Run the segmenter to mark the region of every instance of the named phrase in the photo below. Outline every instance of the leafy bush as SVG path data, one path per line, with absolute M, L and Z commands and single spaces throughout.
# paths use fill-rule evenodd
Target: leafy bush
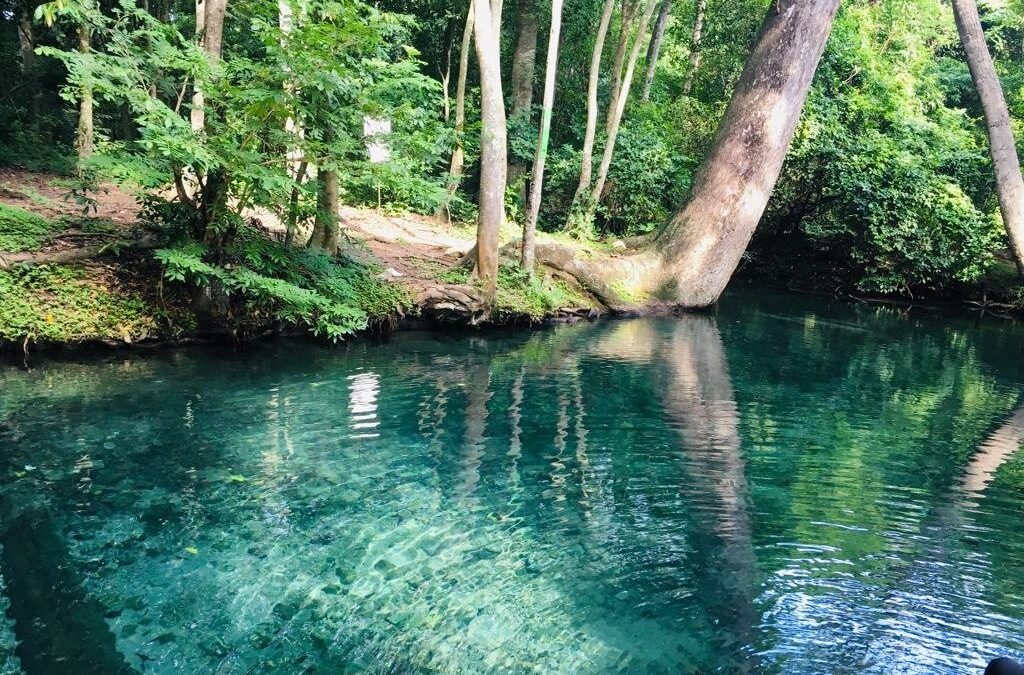
M 60 229 L 59 225 L 22 209 L 0 203 L 0 251 L 15 252 L 36 250 L 41 247 L 49 236 Z
M 369 319 L 382 320 L 409 307 L 409 299 L 403 290 L 380 279 L 378 269 L 353 259 L 339 260 L 311 250 L 289 248 L 261 237 L 250 229 L 243 229 L 229 251 L 228 261 L 213 263 L 205 246 L 194 242 L 157 250 L 154 255 L 164 266 L 164 277 L 169 280 L 200 287 L 216 282 L 221 283 L 239 306 L 238 320 L 257 324 L 275 320 L 308 327 L 314 334 L 335 341 L 367 326 Z

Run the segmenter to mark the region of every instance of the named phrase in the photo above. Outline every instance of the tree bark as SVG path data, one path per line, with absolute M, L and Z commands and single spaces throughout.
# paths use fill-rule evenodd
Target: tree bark
M 662 41 L 672 6 L 672 0 L 663 0 L 648 49 L 646 57 L 646 72 L 642 90 L 641 99 L 644 103 L 648 101 L 655 74 Z
M 203 38 L 203 43 L 206 53 L 215 60 L 220 60 L 222 56 L 223 25 L 225 19 L 227 0 L 203 0 L 205 7 L 205 26 Z
M 496 293 L 499 236 L 504 217 L 504 196 L 507 174 L 507 130 L 501 78 L 499 36 L 500 18 L 495 20 L 487 0 L 473 0 L 475 42 L 481 82 L 481 107 L 480 180 L 476 250 L 474 277 L 483 283 L 487 302 L 492 303 Z
M 1007 106 L 993 62 L 986 43 L 975 0 L 953 0 L 953 9 L 957 27 L 975 87 L 981 101 L 986 121 L 1002 219 L 1020 272 L 1024 271 L 1024 184 Z
M 562 7 L 562 0 L 552 0 L 550 29 L 548 42 L 540 130 L 534 159 L 527 218 L 524 228 L 521 257 L 521 265 L 532 279 L 534 272 L 536 227 L 543 190 L 543 178 L 548 147 L 558 61 Z
M 580 179 L 574 197 L 574 205 L 587 194 L 591 183 L 593 155 L 598 114 L 598 88 L 602 53 L 614 7 L 615 0 L 605 0 L 598 30 L 593 49 L 589 73 L 588 87 L 587 122 L 581 158 Z
M 695 20 L 691 40 L 691 45 L 689 61 L 689 68 L 684 81 L 683 90 L 684 95 L 688 95 L 691 93 L 695 77 L 700 65 L 701 59 L 701 47 L 703 32 L 703 27 L 706 9 L 707 0 L 697 0 L 695 11 Z
M 538 25 L 532 0 L 519 0 L 517 4 L 518 12 L 518 34 L 513 56 L 511 79 L 511 117 L 530 119 L 533 99 L 533 84 L 537 47 Z M 526 163 L 514 157 L 509 161 L 507 182 L 511 185 L 516 185 L 526 173 Z M 519 185 L 520 198 L 525 202 L 525 185 Z
M 458 77 L 456 89 L 454 126 L 455 134 L 455 142 L 450 165 L 448 187 L 448 202 L 452 198 L 459 186 L 464 168 L 464 153 L 463 136 L 465 121 L 465 97 L 470 47 L 474 30 L 474 10 L 471 1 L 467 14 L 461 45 Z
M 531 0 L 519 0 L 517 4 L 518 10 L 518 35 L 513 57 L 511 77 L 511 116 L 529 114 L 533 98 L 533 82 L 537 49 L 538 23 L 535 13 L 536 9 Z
M 656 5 L 657 0 L 648 0 L 643 15 L 637 28 L 636 36 L 632 46 L 622 84 L 622 89 L 614 101 L 615 105 L 609 112 L 608 133 L 604 148 L 598 175 L 592 191 L 590 204 L 595 205 L 600 201 L 614 152 L 617 136 L 628 98 L 634 73 L 640 50 Z
M 838 8 L 839 0 L 776 0 L 768 11 L 754 47 L 737 84 L 708 155 L 697 170 L 688 203 L 661 231 L 650 246 L 627 255 L 595 259 L 581 259 L 559 244 L 538 246 L 538 260 L 574 275 L 613 310 L 626 312 L 661 307 L 703 308 L 715 303 L 727 284 L 756 227 L 775 184 Z
M 629 41 L 632 31 L 634 18 L 639 7 L 638 0 L 623 0 L 623 4 L 620 19 L 620 27 L 619 38 L 613 60 L 612 69 L 612 79 L 608 112 L 606 116 L 606 133 L 610 130 L 612 123 L 612 115 L 622 88 L 623 66 Z
M 80 95 L 79 114 L 77 125 L 75 144 L 79 162 L 83 162 L 91 156 L 94 146 L 93 84 L 91 74 L 87 71 L 82 78 Z M 87 55 L 91 50 L 91 44 L 92 30 L 87 26 L 82 24 L 77 27 L 78 51 Z
M 322 170 L 319 175 L 320 184 L 317 199 L 317 212 L 314 222 L 313 231 L 307 246 L 313 248 L 319 248 L 331 256 L 337 253 L 340 236 L 339 211 L 340 205 L 338 175 L 335 170 Z

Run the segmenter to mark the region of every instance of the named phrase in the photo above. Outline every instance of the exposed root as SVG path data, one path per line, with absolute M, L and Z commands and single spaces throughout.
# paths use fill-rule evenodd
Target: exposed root
M 414 302 L 424 316 L 439 322 L 477 325 L 487 320 L 490 312 L 481 290 L 471 286 L 451 284 L 437 284 L 425 288 L 414 298 Z

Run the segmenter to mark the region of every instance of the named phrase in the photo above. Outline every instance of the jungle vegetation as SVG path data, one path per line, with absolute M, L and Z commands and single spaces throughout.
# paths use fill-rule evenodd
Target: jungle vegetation
M 1000 275 L 1000 291 L 1012 299 L 1024 250 L 1024 190 L 1016 142 L 1024 133 L 1024 4 L 1017 0 L 699 0 L 399 0 L 4 0 L 0 14 L 0 164 L 64 173 L 73 192 L 86 206 L 100 182 L 113 180 L 140 195 L 148 238 L 125 247 L 150 252 L 165 281 L 202 289 L 209 310 L 242 296 L 265 315 L 299 323 L 333 339 L 364 326 L 367 316 L 411 302 L 383 286 L 339 230 L 340 203 L 401 209 L 476 225 L 476 245 L 463 259 L 487 312 L 504 277 L 530 289 L 539 266 L 571 277 L 612 311 L 713 305 L 734 273 L 822 290 L 909 296 L 974 293 Z M 1 214 L 0 249 L 30 251 L 47 227 L 29 214 Z M 280 241 L 264 238 L 247 215 L 255 208 L 271 213 L 285 226 Z M 25 286 L 28 272 L 0 271 L 0 284 Z M 502 247 L 502 232 L 511 225 L 522 239 Z M 605 242 L 584 256 L 572 241 Z

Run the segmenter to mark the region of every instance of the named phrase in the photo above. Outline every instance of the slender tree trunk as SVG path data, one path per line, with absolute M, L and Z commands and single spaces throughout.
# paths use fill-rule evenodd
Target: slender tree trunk
M 642 90 L 641 99 L 644 103 L 648 101 L 655 74 L 662 41 L 672 6 L 672 0 L 663 0 L 648 49 L 646 57 L 646 72 Z
M 605 0 L 598 30 L 593 49 L 589 73 L 587 107 L 587 122 L 581 158 L 581 166 L 580 179 L 574 197 L 574 205 L 587 194 L 590 186 L 592 173 L 593 153 L 598 115 L 598 87 L 600 75 L 601 59 L 615 0 Z
M 197 82 L 193 87 L 192 104 L 190 115 L 190 120 L 193 131 L 197 132 L 202 132 L 205 127 L 205 107 L 204 96 L 200 87 Z M 206 0 L 195 0 L 195 10 L 196 40 L 202 46 L 204 46 L 206 4 Z
M 562 0 L 552 0 L 550 29 L 547 52 L 540 130 L 534 159 L 527 218 L 524 228 L 521 257 L 521 265 L 532 279 L 534 272 L 535 246 L 536 227 L 543 190 L 543 178 L 548 147 L 558 61 L 562 7 Z
M 632 46 L 622 84 L 622 89 L 615 101 L 615 107 L 609 111 L 609 122 L 608 133 L 598 174 L 591 195 L 591 204 L 596 205 L 600 200 L 610 167 L 622 118 L 629 95 L 632 80 L 642 44 L 655 8 L 657 0 L 648 0 L 640 23 L 637 28 L 637 33 Z
M 689 62 L 689 66 L 683 86 L 683 94 L 688 95 L 691 93 L 695 77 L 700 65 L 701 59 L 701 54 L 703 29 L 707 0 L 697 0 L 695 11 L 695 20 L 691 40 L 691 44 Z
M 518 0 L 518 34 L 513 56 L 511 79 L 511 106 L 510 117 L 515 118 L 523 118 L 528 122 L 532 113 L 533 84 L 537 47 L 538 25 L 535 13 L 536 9 L 532 0 Z M 507 182 L 511 185 L 518 185 L 526 172 L 527 164 L 517 158 L 512 157 L 509 162 Z M 525 203 L 525 184 L 519 184 L 520 197 Z
M 612 123 L 612 114 L 622 89 L 623 69 L 627 49 L 632 32 L 634 18 L 639 7 L 638 0 L 623 0 L 623 4 L 620 19 L 620 27 L 619 38 L 613 60 L 612 69 L 612 79 L 608 112 L 606 116 L 606 133 L 610 130 Z M 638 32 L 638 40 L 641 33 Z
M 487 0 L 472 0 L 475 16 L 475 42 L 481 82 L 481 105 L 480 180 L 476 253 L 474 276 L 483 282 L 488 303 L 493 303 L 496 291 L 499 237 L 504 218 L 504 196 L 507 174 L 507 130 L 501 79 L 499 36 L 501 18 L 495 19 Z
M 448 190 L 448 202 L 452 198 L 459 186 L 464 168 L 464 151 L 463 136 L 465 121 L 465 96 L 470 49 L 474 30 L 474 11 L 471 0 L 468 10 L 461 45 L 458 76 L 456 90 L 454 126 L 455 132 L 455 144 L 452 155 L 449 173 Z
M 34 31 L 32 25 L 32 10 L 25 2 L 18 4 L 17 27 L 22 68 L 22 72 L 28 87 L 28 92 L 31 102 L 31 110 L 34 118 L 38 118 L 41 112 L 41 94 L 34 50 L 36 45 Z
M 624 311 L 653 306 L 700 308 L 714 304 L 729 281 L 759 221 L 776 182 L 839 5 L 839 0 L 775 0 L 768 12 L 707 156 L 695 174 L 689 201 L 647 247 L 627 255 L 584 260 L 557 243 L 537 245 L 537 258 L 543 262 L 573 275 L 615 310 Z
M 1016 260 L 1019 272 L 1024 270 L 1024 184 L 1007 106 L 995 68 L 985 40 L 975 0 L 953 0 L 953 8 L 957 26 L 974 84 L 982 104 L 988 131 L 991 155 L 995 172 L 997 193 L 1004 225 Z
M 230 186 L 230 178 L 223 168 L 217 168 L 210 171 L 206 176 L 202 198 L 203 208 L 204 240 L 213 250 L 221 252 L 233 236 L 233 230 L 226 224 L 230 222 L 225 216 L 228 210 L 228 193 Z M 204 12 L 204 28 L 202 36 L 203 49 L 211 63 L 216 64 L 222 58 L 222 42 L 227 0 L 202 0 Z M 203 128 L 205 128 L 205 107 L 201 107 Z
M 82 78 L 80 96 L 79 113 L 75 143 L 79 162 L 83 162 L 91 156 L 94 146 L 94 120 L 93 109 L 94 95 L 91 73 L 86 72 Z M 79 25 L 77 29 L 78 51 L 84 54 L 91 52 L 91 29 L 85 25 Z

